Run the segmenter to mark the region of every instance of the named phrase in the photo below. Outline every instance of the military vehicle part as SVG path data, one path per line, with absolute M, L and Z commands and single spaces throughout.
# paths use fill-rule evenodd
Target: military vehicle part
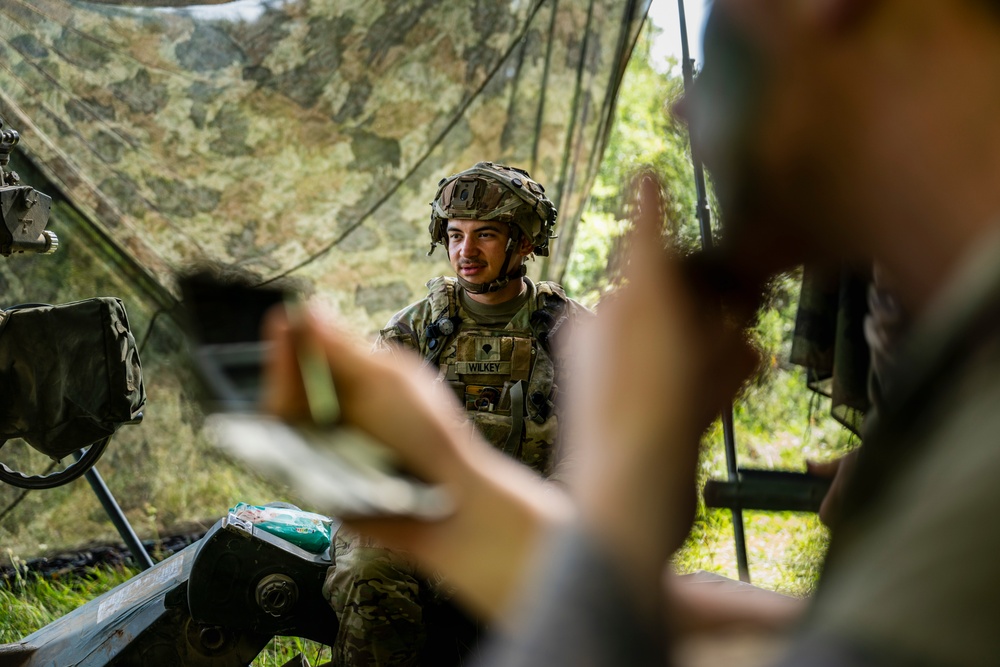
M 11 152 L 19 141 L 20 136 L 14 129 L 0 130 L 0 197 L 0 254 L 6 257 L 12 254 L 28 252 L 47 254 L 54 253 L 58 248 L 58 237 L 52 232 L 46 230 L 52 201 L 50 197 L 26 185 L 21 185 L 19 175 L 8 167 Z M 0 120 L 0 129 L 4 126 Z
M 145 667 L 246 667 L 276 635 L 298 636 L 330 645 L 338 629 L 336 616 L 320 593 L 330 561 L 330 553 L 313 555 L 230 514 L 216 523 L 204 538 L 119 586 L 16 643 L 0 646 L 0 665 L 7 667 L 37 667 L 56 664 L 71 667 L 122 667 L 141 664 Z

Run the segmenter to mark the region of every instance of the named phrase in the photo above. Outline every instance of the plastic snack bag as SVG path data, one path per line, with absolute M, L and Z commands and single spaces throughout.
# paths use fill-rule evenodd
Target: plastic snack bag
M 311 553 L 321 553 L 330 546 L 333 520 L 328 517 L 294 508 L 258 506 L 241 502 L 229 510 L 231 514 L 291 543 Z

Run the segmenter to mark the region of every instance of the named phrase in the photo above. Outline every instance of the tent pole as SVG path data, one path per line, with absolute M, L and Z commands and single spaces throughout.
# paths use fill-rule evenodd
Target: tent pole
M 713 245 L 713 237 L 711 219 L 711 212 L 708 202 L 704 168 L 696 142 L 689 132 L 689 137 L 697 197 L 696 213 L 699 225 L 703 250 L 710 250 Z M 738 472 L 733 420 L 732 405 L 727 405 L 721 412 L 728 480 L 734 483 L 738 482 Z M 750 580 L 742 510 L 737 507 L 731 510 L 733 523 L 737 565 L 740 580 L 746 582 Z M 685 92 L 690 91 L 694 76 L 694 60 L 690 57 L 684 0 L 678 0 L 678 11 L 682 51 L 682 69 Z

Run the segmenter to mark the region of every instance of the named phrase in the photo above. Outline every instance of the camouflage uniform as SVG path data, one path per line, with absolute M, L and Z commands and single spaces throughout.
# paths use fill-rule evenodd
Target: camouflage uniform
M 556 370 L 563 358 L 551 349 L 572 322 L 590 314 L 586 308 L 566 297 L 559 286 L 546 282 L 534 283 L 525 279 L 528 295 L 525 304 L 504 328 L 480 326 L 461 305 L 456 294 L 460 288 L 452 277 L 438 277 L 428 282 L 429 296 L 397 312 L 380 334 L 375 346 L 381 349 L 408 348 L 442 370 L 438 378 L 452 387 L 466 406 L 470 417 L 486 440 L 548 478 L 556 477 L 556 438 L 559 421 L 554 407 L 557 391 Z M 336 564 L 326 582 L 325 592 L 341 622 L 335 650 L 335 665 L 418 665 L 417 656 L 425 638 L 424 607 L 446 602 L 448 594 L 418 574 L 408 555 L 380 548 L 358 536 L 337 535 L 334 546 Z M 444 316 L 457 324 L 450 335 L 428 336 L 428 330 Z M 517 394 L 524 408 L 519 437 L 510 438 Z M 510 364 L 510 374 L 482 372 L 508 368 L 500 364 Z M 483 351 L 483 344 L 500 350 Z
M 556 413 L 557 370 L 565 361 L 556 355 L 563 333 L 577 319 L 590 314 L 586 308 L 568 298 L 556 283 L 525 281 L 523 294 L 477 316 L 463 305 L 463 290 L 481 293 L 523 276 L 522 266 L 507 273 L 513 243 L 508 245 L 506 262 L 497 279 L 488 285 L 472 285 L 457 277 L 439 277 L 427 282 L 428 296 L 398 312 L 380 333 L 375 348 L 412 350 L 440 371 L 438 378 L 453 390 L 481 434 L 500 449 L 551 480 L 555 467 L 558 420 Z M 448 604 L 449 595 L 439 582 L 430 582 L 419 575 L 406 554 L 379 548 L 362 537 L 343 535 L 334 540 L 335 565 L 327 579 L 325 592 L 341 623 L 334 651 L 334 665 L 413 665 L 432 661 L 420 654 L 428 636 L 441 629 L 427 617 Z M 535 254 L 546 254 L 548 236 L 555 219 L 555 209 L 543 194 L 544 190 L 524 172 L 484 162 L 443 182 L 435 199 L 430 230 L 433 244 L 443 243 L 447 217 L 495 220 L 509 224 L 514 242 L 523 234 L 532 238 Z M 513 310 L 521 300 L 523 304 L 505 322 L 507 310 Z
M 428 282 L 428 297 L 399 311 L 380 333 L 376 346 L 383 349 L 396 345 L 415 350 L 430 364 L 440 368 L 440 379 L 451 387 L 482 435 L 495 446 L 547 477 L 552 476 L 558 423 L 554 407 L 556 396 L 556 364 L 549 340 L 554 339 L 563 325 L 589 312 L 581 305 L 567 298 L 559 286 L 549 282 L 534 283 L 526 279 L 527 301 L 505 327 L 481 325 L 463 309 L 456 295 L 460 288 L 453 278 L 439 277 Z M 456 326 L 450 335 L 427 335 L 442 318 L 448 318 Z M 521 429 L 511 436 L 512 425 L 521 422 Z
M 360 536 L 338 534 L 334 539 L 335 566 L 330 570 L 323 591 L 339 619 L 337 638 L 333 646 L 332 664 L 346 667 L 365 665 L 413 665 L 424 642 L 423 605 L 421 599 L 425 585 L 416 573 L 415 565 L 402 553 L 381 548 Z

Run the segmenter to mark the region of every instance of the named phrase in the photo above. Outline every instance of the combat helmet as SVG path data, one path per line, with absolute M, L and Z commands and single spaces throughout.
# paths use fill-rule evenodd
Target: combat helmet
M 523 170 L 490 162 L 480 162 L 470 168 L 441 180 L 433 202 L 429 231 L 431 238 L 430 255 L 438 244 L 447 246 L 447 225 L 449 219 L 490 220 L 509 224 L 511 234 L 507 245 L 505 260 L 497 279 L 487 284 L 473 284 L 459 276 L 458 281 L 468 292 L 479 293 L 498 291 L 512 280 L 523 276 L 526 270 L 523 265 L 511 274 L 506 270 L 523 237 L 530 238 L 536 255 L 549 256 L 549 244 L 557 214 L 555 206 L 544 194 L 544 188 Z

